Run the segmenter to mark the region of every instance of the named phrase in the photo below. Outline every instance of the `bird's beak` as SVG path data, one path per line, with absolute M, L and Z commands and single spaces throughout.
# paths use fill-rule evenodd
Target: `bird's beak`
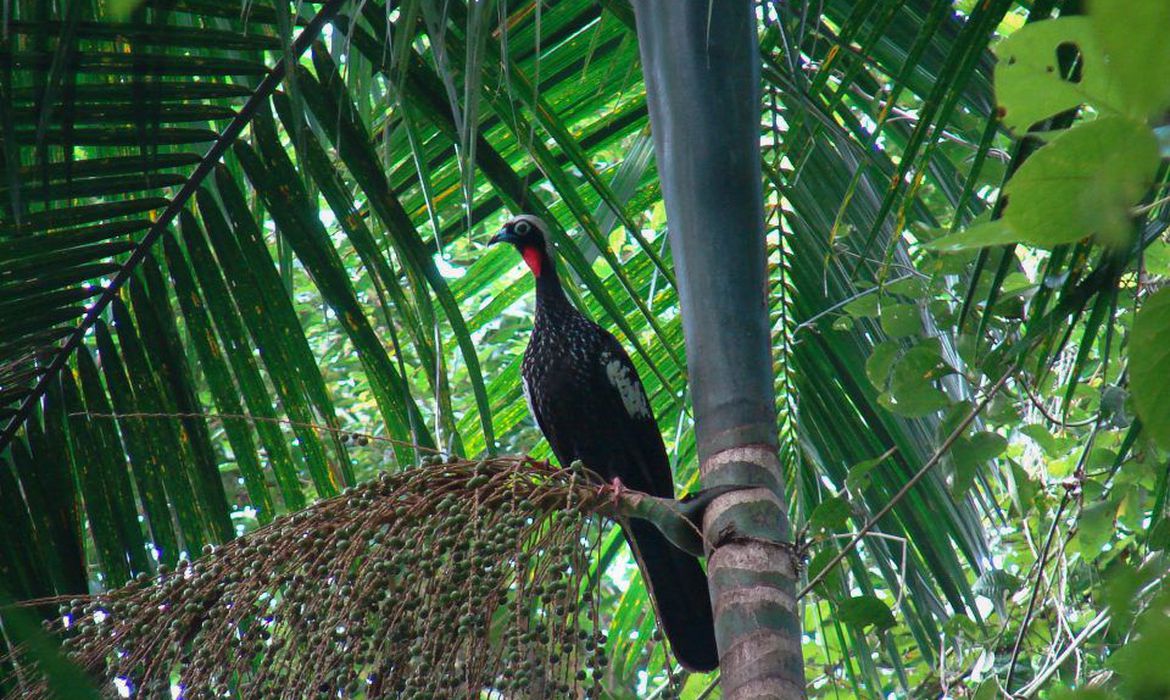
M 516 243 L 517 240 L 515 236 L 509 228 L 502 229 L 489 240 L 489 245 L 493 245 L 501 242 L 508 243 Z

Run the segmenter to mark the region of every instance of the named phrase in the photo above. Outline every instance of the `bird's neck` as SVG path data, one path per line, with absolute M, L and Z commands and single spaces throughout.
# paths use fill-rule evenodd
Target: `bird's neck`
M 556 268 L 550 256 L 543 252 L 538 252 L 539 258 L 528 263 L 535 277 L 537 307 L 537 311 L 558 309 L 564 306 L 570 306 L 558 276 Z

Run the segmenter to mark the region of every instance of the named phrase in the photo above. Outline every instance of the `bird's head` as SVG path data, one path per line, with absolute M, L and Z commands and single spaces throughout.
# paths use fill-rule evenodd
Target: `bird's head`
M 534 276 L 538 278 L 552 264 L 548 253 L 547 226 L 538 216 L 523 214 L 509 219 L 495 236 L 490 239 L 489 244 L 510 243 L 517 249 L 531 270 Z

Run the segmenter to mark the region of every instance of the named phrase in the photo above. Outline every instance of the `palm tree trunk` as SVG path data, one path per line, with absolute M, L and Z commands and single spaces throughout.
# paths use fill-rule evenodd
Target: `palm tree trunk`
M 752 0 L 712 3 L 708 0 L 634 0 L 639 42 L 674 262 L 677 272 L 703 487 L 731 484 L 759 487 L 721 496 L 705 511 L 704 526 L 724 698 L 803 698 L 804 678 L 795 587 L 797 559 L 790 544 L 783 481 L 777 455 L 776 422 L 771 355 L 759 138 L 760 74 L 754 7 Z

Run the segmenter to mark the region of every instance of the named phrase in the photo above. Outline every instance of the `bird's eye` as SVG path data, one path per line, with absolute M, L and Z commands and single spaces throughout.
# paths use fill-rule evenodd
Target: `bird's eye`
M 519 235 L 525 235 L 530 232 L 531 226 L 528 222 L 523 220 L 516 223 L 514 227 L 515 232 Z

